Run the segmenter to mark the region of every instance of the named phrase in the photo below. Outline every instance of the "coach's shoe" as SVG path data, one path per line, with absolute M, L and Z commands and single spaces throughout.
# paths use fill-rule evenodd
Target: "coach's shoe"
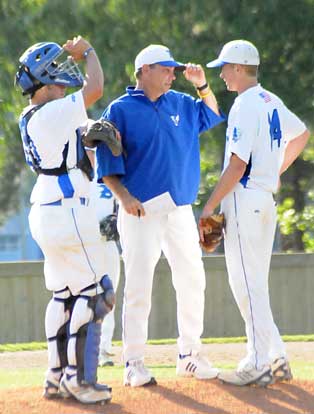
M 86 404 L 102 403 L 102 402 L 106 403 L 110 401 L 112 397 L 111 392 L 111 388 L 106 385 L 98 384 L 78 384 L 76 375 L 71 376 L 64 374 L 61 380 L 60 387 L 60 393 L 63 395 L 64 392 L 72 396 L 81 403 Z
M 218 379 L 225 383 L 238 386 L 257 385 L 255 386 L 265 387 L 273 383 L 273 377 L 272 372 L 270 366 L 265 366 L 259 370 L 255 369 L 251 364 L 247 364 L 247 365 L 243 367 L 236 370 L 230 371 L 223 371 L 218 375 Z
M 293 377 L 290 366 L 288 360 L 284 357 L 283 357 L 276 359 L 271 365 L 272 373 L 274 380 L 274 382 L 278 382 L 289 381 L 293 379 Z
M 217 377 L 219 370 L 213 367 L 209 361 L 203 356 L 198 353 L 191 352 L 190 354 L 182 356 L 183 355 L 179 355 L 177 359 L 176 373 L 178 376 L 189 377 L 194 377 L 198 379 L 212 379 Z
M 156 381 L 149 370 L 145 368 L 143 358 L 136 360 L 130 360 L 128 361 L 124 370 L 124 385 L 127 386 L 137 387 L 140 386 L 146 386 L 157 385 Z

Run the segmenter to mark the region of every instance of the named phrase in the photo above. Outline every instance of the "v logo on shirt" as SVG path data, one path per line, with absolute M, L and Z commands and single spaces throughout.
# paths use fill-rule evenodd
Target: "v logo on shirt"
M 170 116 L 170 117 L 175 125 L 176 126 L 180 125 L 179 124 L 179 120 L 180 118 L 178 114 L 175 116 L 174 115 Z

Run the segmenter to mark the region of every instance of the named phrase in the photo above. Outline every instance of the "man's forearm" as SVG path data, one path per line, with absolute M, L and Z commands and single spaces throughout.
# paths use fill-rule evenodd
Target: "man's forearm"
M 209 108 L 218 115 L 220 115 L 218 104 L 215 96 L 213 92 L 210 87 L 209 85 L 208 87 L 199 92 L 198 91 L 198 95 Z
M 213 213 L 215 209 L 221 202 L 224 197 L 231 192 L 236 185 L 242 177 L 245 171 L 246 167 L 246 163 L 238 158 L 237 156 L 233 155 L 231 158 L 230 163 L 220 178 L 214 190 L 210 196 L 204 208 L 202 215 L 209 215 Z
M 123 185 L 118 177 L 114 175 L 110 176 L 101 177 L 104 183 L 114 194 L 119 200 L 123 200 L 123 198 L 127 195 L 129 195 L 129 193 L 125 186 Z
M 310 136 L 310 133 L 307 129 L 303 134 L 288 143 L 285 153 L 284 159 L 282 165 L 280 169 L 280 175 L 287 170 L 290 166 L 300 154 L 303 150 Z

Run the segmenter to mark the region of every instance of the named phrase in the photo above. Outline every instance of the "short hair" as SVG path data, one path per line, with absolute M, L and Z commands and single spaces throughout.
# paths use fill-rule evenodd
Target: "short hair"
M 135 73 L 135 75 L 136 79 L 140 79 L 142 75 L 142 68 L 139 68 Z
M 244 67 L 245 71 L 247 74 L 248 75 L 252 77 L 257 77 L 258 75 L 258 66 L 256 65 L 241 65 Z
M 136 79 L 140 79 L 142 75 L 142 68 L 139 68 L 135 73 L 135 75 Z M 157 65 L 155 64 L 149 64 L 150 69 L 151 68 L 153 68 Z

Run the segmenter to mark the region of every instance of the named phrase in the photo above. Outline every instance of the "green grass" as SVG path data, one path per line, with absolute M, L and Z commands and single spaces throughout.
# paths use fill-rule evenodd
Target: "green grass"
M 16 369 L 8 370 L 0 369 L 0 389 L 14 389 L 14 388 L 42 386 L 45 372 L 45 369 L 41 368 L 24 368 L 17 370 Z M 293 373 L 295 379 L 308 380 L 314 380 L 314 362 L 298 361 L 291 361 L 291 366 Z M 100 382 L 110 384 L 114 380 L 121 381 L 122 385 L 123 371 L 123 366 L 119 366 L 100 368 L 98 370 L 98 378 Z M 175 365 L 154 365 L 149 367 L 156 378 L 161 379 L 168 379 L 175 378 Z M 235 368 L 235 364 L 227 363 L 217 363 L 216 366 L 222 369 L 231 369 Z
M 15 388 L 37 386 L 42 385 L 45 372 L 44 368 L 3 369 L 0 368 L 0 388 Z M 290 361 L 293 373 L 296 379 L 301 379 L 314 380 L 314 361 L 294 361 Z M 0 345 L 0 352 L 38 351 L 47 349 L 46 343 L 40 342 L 34 342 L 30 343 L 6 344 Z M 98 376 L 100 381 L 109 383 L 113 380 L 117 380 L 122 382 L 123 374 L 123 367 L 118 365 L 111 368 L 98 368 Z M 164 379 L 175 378 L 175 365 L 155 365 L 149 367 L 157 378 Z M 239 337 L 235 338 L 206 338 L 201 341 L 206 344 L 214 343 L 218 344 L 223 343 L 242 343 L 246 341 L 246 337 Z M 292 336 L 283 336 L 284 342 L 309 342 L 314 341 L 314 335 L 296 335 Z M 169 345 L 177 343 L 175 339 L 162 339 L 158 340 L 152 340 L 148 341 L 149 344 L 158 345 Z M 218 368 L 227 369 L 235 368 L 235 364 L 229 363 L 225 361 L 218 361 L 214 363 Z M 114 341 L 114 346 L 121 346 L 121 341 Z
M 46 342 L 31 342 L 29 343 L 3 344 L 0 344 L 0 353 L 7 352 L 32 351 L 36 350 L 44 350 L 48 348 Z M 234 343 L 241 343 L 246 342 L 246 337 L 224 337 L 222 338 L 205 338 L 201 340 L 205 344 Z M 284 335 L 282 337 L 285 342 L 314 342 L 314 335 Z M 176 343 L 176 339 L 158 339 L 156 340 L 149 340 L 147 344 L 156 345 L 170 345 Z M 114 341 L 112 345 L 118 346 L 122 346 L 122 341 Z

